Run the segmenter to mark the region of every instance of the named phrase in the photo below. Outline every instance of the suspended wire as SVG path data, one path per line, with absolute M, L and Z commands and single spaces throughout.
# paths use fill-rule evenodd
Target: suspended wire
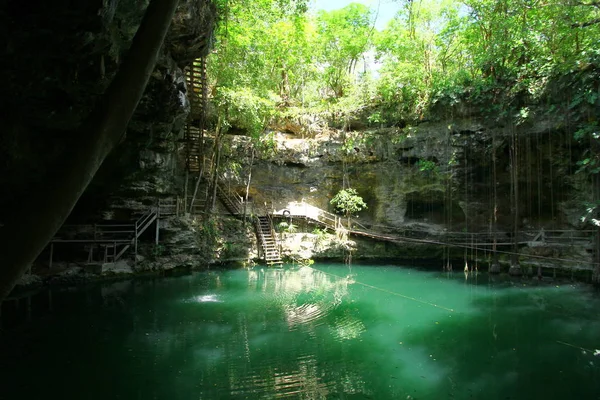
M 349 234 L 362 235 L 368 237 L 376 238 L 393 242 L 401 242 L 405 241 L 426 244 L 435 244 L 444 246 L 448 246 L 460 248 L 471 249 L 472 246 L 436 240 L 389 236 L 351 230 Z M 516 255 L 531 258 L 559 261 L 591 265 L 600 265 L 600 262 L 592 262 L 584 260 L 568 259 L 555 257 L 551 257 L 529 254 L 517 253 L 510 251 L 495 250 L 494 252 L 499 254 Z M 484 244 L 480 244 L 473 248 L 484 251 L 485 247 L 479 247 Z
M 437 308 L 442 309 L 449 312 L 455 312 L 455 310 L 429 302 L 386 289 L 375 286 L 362 282 L 355 280 L 353 280 L 354 283 L 376 290 L 403 298 L 433 307 Z M 313 267 L 309 266 L 308 267 L 315 271 L 344 280 L 346 277 L 339 276 L 339 275 L 317 269 Z

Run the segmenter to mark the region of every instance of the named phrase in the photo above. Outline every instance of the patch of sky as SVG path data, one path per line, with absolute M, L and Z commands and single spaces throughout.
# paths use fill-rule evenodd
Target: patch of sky
M 343 8 L 352 3 L 360 3 L 370 7 L 376 17 L 375 27 L 379 30 L 384 29 L 389 21 L 395 16 L 402 6 L 402 2 L 389 0 L 354 0 L 356 1 L 348 0 L 313 0 L 311 3 L 311 10 L 319 10 L 330 11 Z

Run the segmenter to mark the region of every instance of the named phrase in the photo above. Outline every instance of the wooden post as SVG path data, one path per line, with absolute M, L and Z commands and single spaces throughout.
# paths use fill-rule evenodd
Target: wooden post
M 135 251 L 134 260 L 134 264 L 135 266 L 137 262 L 138 248 L 138 230 L 137 221 L 135 227 L 134 247 Z
M 49 269 L 52 269 L 53 257 L 53 251 L 54 243 L 51 242 L 50 247 L 49 267 Z
M 156 219 L 155 224 L 156 224 L 155 235 L 155 244 L 158 245 L 159 241 L 159 233 L 160 215 L 160 210 L 158 210 Z
M 185 178 L 184 189 L 183 208 L 185 213 L 188 208 L 187 207 L 188 187 L 189 172 L 187 168 L 186 170 Z
M 32 318 L 32 307 L 31 296 L 29 296 L 27 297 L 26 306 L 26 314 L 27 322 L 30 322 Z

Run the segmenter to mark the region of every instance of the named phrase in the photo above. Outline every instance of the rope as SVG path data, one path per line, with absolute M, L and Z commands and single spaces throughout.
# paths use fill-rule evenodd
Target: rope
M 352 220 L 352 225 L 359 226 L 365 230 L 363 231 L 349 230 L 350 235 L 351 234 L 359 235 L 376 239 L 385 240 L 393 242 L 400 242 L 405 241 L 426 244 L 435 244 L 445 246 L 451 246 L 468 250 L 480 250 L 484 252 L 488 250 L 486 247 L 479 247 L 484 244 L 480 242 L 479 246 L 459 244 L 435 240 L 421 239 L 398 236 L 386 236 L 372 231 L 356 221 L 357 220 Z M 600 265 L 600 262 L 591 262 L 587 260 L 565 259 L 566 258 L 551 257 L 529 254 L 525 254 L 512 251 L 507 251 L 493 250 L 494 253 L 500 254 L 515 255 L 528 258 L 547 260 L 560 261 L 570 263 L 576 263 L 590 265 Z M 371 228 L 375 227 L 386 228 L 395 228 L 384 225 L 371 225 Z M 470 234 L 472 241 L 474 236 L 479 234 L 472 233 L 467 233 L 466 240 L 468 240 L 468 235 Z M 314 218 L 308 216 L 304 216 L 305 218 L 314 220 Z M 513 244 L 511 243 L 498 243 L 504 245 Z M 320 213 L 325 211 L 319 209 Z M 316 220 L 319 222 L 324 223 L 322 221 Z M 295 217 L 299 217 L 302 215 L 298 215 Z
M 557 340 L 556 343 L 557 343 L 574 348 L 587 352 L 594 353 L 594 354 L 596 353 L 592 350 L 588 349 L 578 346 L 565 342 Z
M 481 250 L 485 250 L 485 248 L 479 247 L 474 247 L 466 245 L 456 244 L 449 242 L 445 242 L 433 240 L 400 237 L 386 236 L 357 231 L 350 231 L 351 234 L 356 234 L 368 237 L 377 238 L 394 242 L 400 242 L 405 241 L 426 244 L 435 244 L 447 246 L 451 246 L 460 248 Z M 567 259 L 555 257 L 549 257 L 530 254 L 526 254 L 508 251 L 504 251 L 496 250 L 495 253 L 513 255 L 517 255 L 529 258 L 569 262 L 572 263 L 583 263 L 589 265 L 598 265 L 600 263 L 583 260 Z
M 455 310 L 448 308 L 429 302 L 399 293 L 382 288 L 367 284 L 366 283 L 354 280 L 354 283 L 376 290 L 389 294 L 404 298 L 413 301 L 430 306 L 437 308 L 442 309 L 449 312 L 455 312 Z M 312 270 L 320 272 L 327 275 L 335 277 L 339 279 L 346 279 L 344 277 L 331 273 L 320 270 L 313 267 L 307 266 L 307 267 L 312 269 Z
M 444 310 L 450 312 L 455 312 L 455 310 L 409 296 L 372 285 L 361 282 L 354 279 L 354 283 L 376 290 L 403 298 L 409 300 Z M 600 351 L 596 350 L 596 351 L 568 343 L 560 340 L 556 340 L 556 343 L 560 344 L 594 354 L 595 355 L 600 355 Z M 344 279 L 346 278 L 332 273 L 323 271 L 310 266 L 305 266 L 315 271 L 340 279 Z

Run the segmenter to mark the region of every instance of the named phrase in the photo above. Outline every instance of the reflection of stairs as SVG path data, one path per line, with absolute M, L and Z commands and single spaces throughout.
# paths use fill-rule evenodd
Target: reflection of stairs
M 261 216 L 256 218 L 256 227 L 259 240 L 265 262 L 269 264 L 281 264 L 282 262 L 279 248 L 274 235 L 270 218 L 266 216 Z

